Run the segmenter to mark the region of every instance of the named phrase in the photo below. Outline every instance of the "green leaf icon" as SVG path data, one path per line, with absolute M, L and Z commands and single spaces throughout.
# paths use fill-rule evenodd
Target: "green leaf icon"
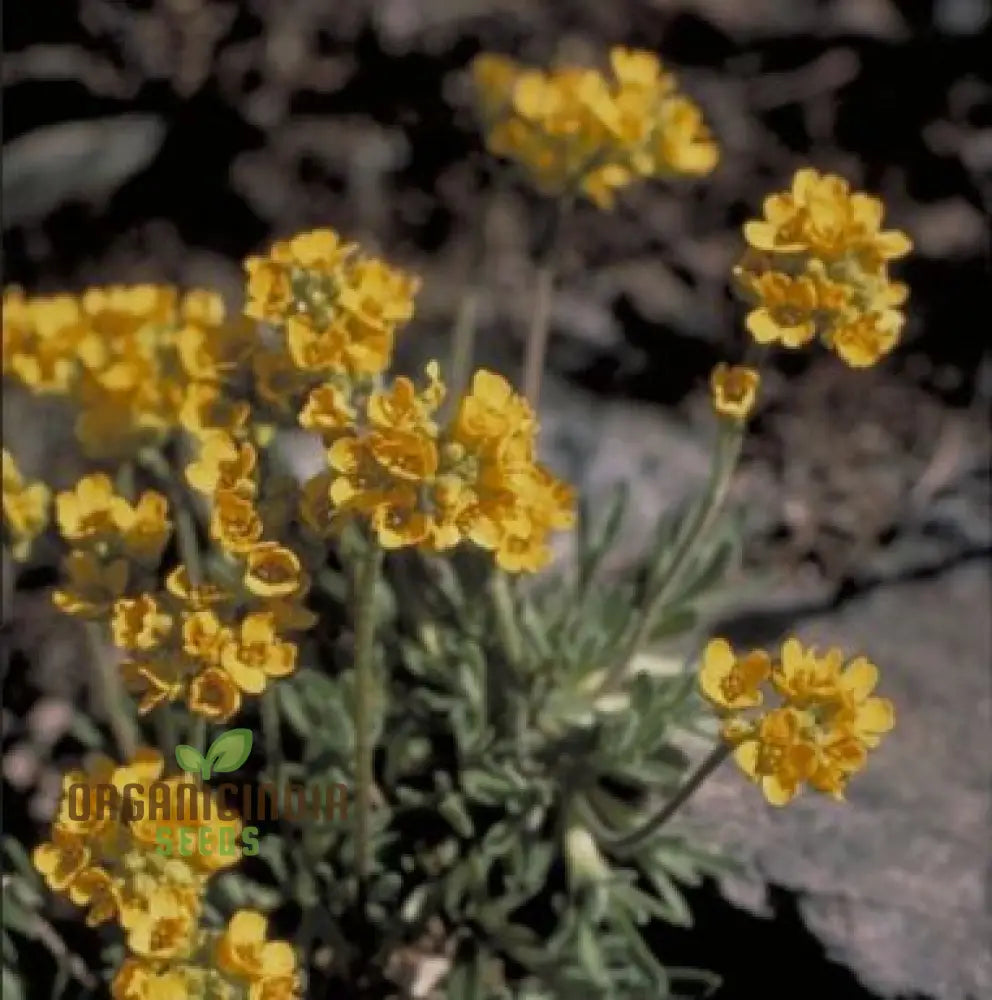
M 235 771 L 245 763 L 251 751 L 253 736 L 251 730 L 244 728 L 237 728 L 224 733 L 216 739 L 207 751 L 205 762 L 201 770 L 204 779 L 209 778 L 212 771 L 223 772 Z
M 176 747 L 175 753 L 176 759 L 179 765 L 184 771 L 192 773 L 201 773 L 205 763 L 203 758 L 200 754 L 194 747 L 187 745 L 180 745 Z

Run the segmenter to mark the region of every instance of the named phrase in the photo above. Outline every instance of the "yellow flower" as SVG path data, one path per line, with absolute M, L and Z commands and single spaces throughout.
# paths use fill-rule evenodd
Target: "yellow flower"
M 725 639 L 714 639 L 706 646 L 699 678 L 702 694 L 720 710 L 735 711 L 760 705 L 763 699 L 761 685 L 771 676 L 771 659 L 764 651 L 753 651 L 739 658 Z
M 167 575 L 165 582 L 167 592 L 191 610 L 195 611 L 207 609 L 213 606 L 224 603 L 230 599 L 230 595 L 220 586 L 209 581 L 204 581 L 194 587 L 189 578 L 189 572 L 185 565 L 180 564 Z
M 288 377 L 288 388 L 295 393 L 302 383 L 284 370 L 286 359 L 299 370 L 322 375 L 337 373 L 352 376 L 379 374 L 389 366 L 396 327 L 410 319 L 419 280 L 377 259 L 361 256 L 354 245 L 343 243 L 335 232 L 326 229 L 300 234 L 291 240 L 274 244 L 266 259 L 251 258 L 245 263 L 248 276 L 248 314 L 285 327 L 286 358 L 277 352 L 259 357 L 255 369 L 262 396 L 279 405 L 274 379 Z
M 130 510 L 125 500 L 116 495 L 112 480 L 104 473 L 96 473 L 81 478 L 72 490 L 60 492 L 56 497 L 56 519 L 61 532 L 66 541 L 74 545 L 91 544 L 123 532 L 130 519 Z
M 146 491 L 141 495 L 133 508 L 129 508 L 124 516 L 123 529 L 123 542 L 128 554 L 141 563 L 151 566 L 157 563 L 168 540 L 171 532 L 171 523 L 168 518 L 169 507 L 167 499 L 162 495 L 154 491 Z
M 262 521 L 252 501 L 234 490 L 220 490 L 215 494 L 210 526 L 211 536 L 228 552 L 239 554 L 249 552 L 260 541 L 264 529 Z
M 226 722 L 239 712 L 242 702 L 241 693 L 231 674 L 217 667 L 208 667 L 192 679 L 189 687 L 188 702 L 190 711 L 216 722 Z
M 14 559 L 22 561 L 27 558 L 33 541 L 43 532 L 48 523 L 51 494 L 47 486 L 42 482 L 25 483 L 10 453 L 2 449 L 2 506 L 4 527 L 12 539 L 12 554 Z
M 356 414 L 348 399 L 347 395 L 340 387 L 330 383 L 325 383 L 312 390 L 299 415 L 299 423 L 305 429 L 319 433 L 329 442 L 336 436 L 355 424 Z
M 752 731 L 738 740 L 733 753 L 735 761 L 746 775 L 761 786 L 764 796 L 770 804 L 780 806 L 789 802 L 816 770 L 816 748 L 809 738 L 807 718 L 795 708 L 783 707 L 772 711 L 760 719 Z
M 199 914 L 199 899 L 195 890 L 169 884 L 155 886 L 148 898 L 137 901 L 127 900 L 122 904 L 120 918 L 129 950 L 141 958 L 164 960 L 186 956 L 192 950 Z
M 87 866 L 90 858 L 90 851 L 81 837 L 55 829 L 52 841 L 38 845 L 32 853 L 32 860 L 35 867 L 44 878 L 47 886 L 54 891 L 65 891 Z
M 851 367 L 858 368 L 869 367 L 875 364 L 897 345 L 903 320 L 901 314 L 890 312 L 884 314 L 872 313 L 860 316 L 833 329 L 829 336 L 829 343 L 839 357 Z
M 230 638 L 232 634 L 231 630 L 223 625 L 215 613 L 206 607 L 183 615 L 182 634 L 182 648 L 186 654 L 206 665 L 214 665 L 219 663 L 222 648 Z
M 172 629 L 172 617 L 160 610 L 153 595 L 143 594 L 135 598 L 122 598 L 115 602 L 111 614 L 111 631 L 114 643 L 120 648 L 135 651 L 149 651 L 159 646 Z
M 600 207 L 611 208 L 617 192 L 640 178 L 706 174 L 717 164 L 718 151 L 695 104 L 677 91 L 674 78 L 651 52 L 615 48 L 610 51 L 610 73 L 569 65 L 544 72 L 522 67 L 503 57 L 483 53 L 473 63 L 473 78 L 489 151 L 521 165 L 539 190 L 554 197 L 580 192 Z
M 189 383 L 179 414 L 180 425 L 193 436 L 200 437 L 209 432 L 220 430 L 233 435 L 240 434 L 245 431 L 250 414 L 250 406 L 246 402 L 230 398 L 222 387 L 212 382 L 203 381 Z
M 714 409 L 720 415 L 736 421 L 745 421 L 755 405 L 760 378 L 759 374 L 755 369 L 743 366 L 730 366 L 720 362 L 711 373 L 711 390 Z
M 796 172 L 790 192 L 772 195 L 764 201 L 764 219 L 746 222 L 743 233 L 750 249 L 734 272 L 737 282 L 756 307 L 747 316 L 747 327 L 758 343 L 780 343 L 789 348 L 801 347 L 818 336 L 853 368 L 874 364 L 896 345 L 904 320 L 899 308 L 908 297 L 905 285 L 889 280 L 888 263 L 908 253 L 912 245 L 905 233 L 881 230 L 883 203 L 863 193 L 852 193 L 843 178 L 806 169 Z
M 88 926 L 96 926 L 115 918 L 119 912 L 120 900 L 120 888 L 107 872 L 100 868 L 91 866 L 83 869 L 75 876 L 68 888 L 68 894 L 72 904 L 89 909 L 85 921 Z
M 267 919 L 260 913 L 253 910 L 239 910 L 231 917 L 228 926 L 216 947 L 215 958 L 218 968 L 230 976 L 256 983 L 260 981 L 285 979 L 294 977 L 296 963 L 295 951 L 286 941 L 267 941 Z M 252 998 L 264 995 L 252 993 Z
M 240 690 L 249 694 L 259 694 L 265 689 L 267 678 L 288 676 L 295 669 L 297 649 L 294 644 L 280 639 L 277 634 L 274 616 L 268 612 L 254 612 L 247 615 L 241 623 L 237 637 L 226 642 L 221 653 L 221 665 Z
M 53 604 L 65 613 L 85 618 L 101 617 L 108 612 L 112 604 L 124 592 L 129 575 L 129 565 L 126 559 L 117 559 L 106 563 L 90 551 L 74 550 L 64 559 L 63 568 L 68 579 L 64 585 L 53 592 Z
M 225 431 L 213 430 L 201 436 L 199 457 L 187 466 L 185 471 L 187 480 L 192 487 L 203 494 L 212 495 L 222 489 L 250 495 L 256 490 L 254 477 L 257 463 L 257 453 L 253 445 L 247 442 L 238 443 Z
M 884 210 L 881 201 L 863 193 L 851 193 L 848 183 L 840 177 L 805 167 L 795 174 L 790 192 L 771 196 L 764 202 L 764 220 L 748 222 L 745 227 L 745 237 L 750 245 L 761 251 L 776 253 L 810 252 L 821 259 L 836 258 L 853 251 L 869 269 L 875 269 L 885 262 L 908 254 L 913 247 L 909 238 L 901 231 L 882 231 L 880 227 Z
M 306 581 L 299 559 L 292 551 L 276 542 L 260 542 L 247 553 L 244 585 L 250 594 L 263 598 L 282 598 L 294 596 L 304 589 Z

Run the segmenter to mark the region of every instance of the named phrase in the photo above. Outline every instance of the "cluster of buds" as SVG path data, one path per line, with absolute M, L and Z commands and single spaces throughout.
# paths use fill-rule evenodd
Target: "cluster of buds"
M 503 56 L 485 53 L 475 59 L 473 70 L 477 101 L 491 153 L 518 163 L 539 190 L 554 197 L 582 194 L 600 207 L 611 208 L 617 191 L 645 178 L 706 175 L 716 166 L 720 154 L 695 103 L 677 91 L 676 81 L 653 53 L 616 47 L 610 51 L 610 73 L 604 74 L 593 68 L 566 65 L 546 72 L 524 67 Z

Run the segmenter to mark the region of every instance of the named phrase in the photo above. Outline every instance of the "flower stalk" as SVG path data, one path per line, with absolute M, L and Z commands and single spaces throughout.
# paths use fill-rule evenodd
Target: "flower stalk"
M 138 743 L 138 727 L 128 708 L 129 702 L 116 664 L 107 653 L 99 625 L 92 621 L 86 621 L 85 626 L 86 637 L 97 674 L 101 699 L 116 742 L 124 759 L 133 759 Z
M 534 410 L 538 406 L 551 327 L 553 297 L 558 274 L 561 238 L 564 221 L 570 211 L 571 201 L 564 197 L 554 200 L 550 221 L 539 246 L 535 283 L 534 304 L 525 351 L 525 357 L 522 380 L 523 394 Z
M 695 552 L 699 542 L 706 539 L 721 513 L 728 494 L 739 457 L 743 438 L 743 426 L 730 421 L 721 422 L 721 429 L 715 450 L 707 489 L 690 522 L 684 530 L 671 556 L 664 576 L 625 644 L 621 648 L 621 652 L 602 683 L 598 696 L 611 692 L 622 682 L 629 664 L 647 641 L 656 622 Z
M 369 846 L 374 747 L 371 730 L 372 703 L 374 696 L 374 664 L 376 612 L 375 601 L 377 584 L 381 569 L 383 550 L 370 540 L 357 568 L 355 584 L 355 679 L 354 699 L 356 804 L 355 813 L 355 859 L 359 882 L 364 883 L 368 877 L 370 864 Z
M 603 844 L 612 854 L 631 854 L 642 846 L 678 811 L 729 756 L 732 749 L 730 743 L 722 742 L 715 746 L 678 790 L 675 795 L 633 831 Z

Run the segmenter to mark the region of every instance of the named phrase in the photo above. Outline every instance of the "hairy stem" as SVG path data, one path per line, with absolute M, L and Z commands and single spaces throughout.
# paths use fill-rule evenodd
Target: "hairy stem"
M 355 852 L 358 878 L 363 884 L 367 879 L 370 865 L 369 846 L 371 799 L 373 779 L 373 758 L 374 748 L 371 737 L 371 716 L 374 691 L 375 611 L 376 587 L 381 567 L 382 551 L 374 541 L 370 540 L 357 568 L 355 584 L 355 685 L 354 698 L 356 803 L 355 816 Z
M 603 846 L 612 853 L 627 854 L 634 852 L 642 846 L 681 808 L 706 780 L 723 762 L 731 753 L 731 744 L 721 742 L 707 756 L 671 799 L 637 828 L 629 833 L 612 841 L 604 841 Z

